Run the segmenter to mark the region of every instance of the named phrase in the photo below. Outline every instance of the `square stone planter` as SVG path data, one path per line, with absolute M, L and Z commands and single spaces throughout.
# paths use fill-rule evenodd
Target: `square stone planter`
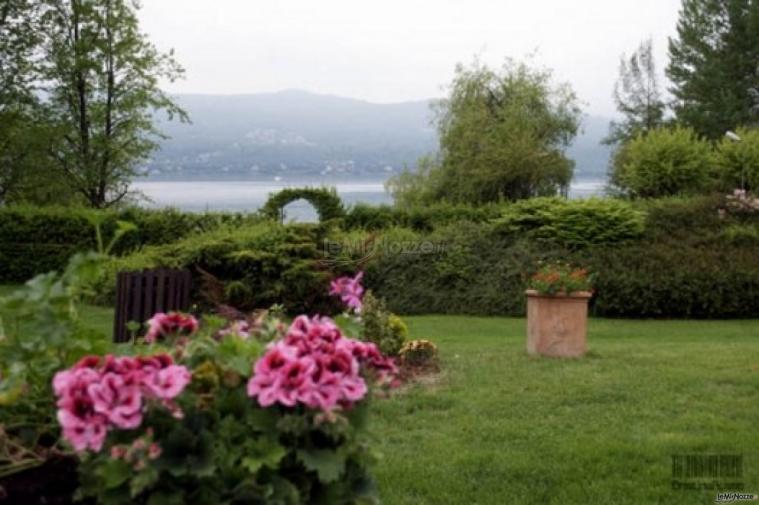
M 527 352 L 532 355 L 541 355 L 555 357 L 582 357 L 587 351 L 587 325 L 588 303 L 593 294 L 589 292 L 575 292 L 568 294 L 543 295 L 534 290 L 527 290 Z

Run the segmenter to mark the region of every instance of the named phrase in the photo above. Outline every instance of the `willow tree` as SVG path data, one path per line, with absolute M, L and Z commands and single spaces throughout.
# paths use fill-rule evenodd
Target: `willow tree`
M 137 15 L 139 4 L 132 0 L 43 0 L 42 33 L 43 64 L 40 75 L 46 84 L 48 99 L 46 111 L 54 126 L 55 140 L 49 147 L 49 154 L 74 191 L 80 194 L 90 206 L 102 208 L 121 202 L 129 193 L 130 183 L 140 170 L 140 166 L 157 147 L 157 142 L 162 136 L 155 126 L 154 117 L 158 110 L 172 118 L 187 119 L 186 113 L 159 87 L 162 82 L 172 82 L 183 75 L 183 70 L 171 53 L 161 54 L 140 30 Z
M 438 200 L 467 203 L 483 203 L 506 199 L 512 200 L 540 195 L 552 195 L 567 189 L 572 177 L 574 164 L 564 153 L 578 130 L 580 113 L 574 93 L 567 84 L 555 84 L 549 71 L 535 68 L 508 60 L 502 68 L 494 70 L 476 61 L 470 66 L 458 65 L 448 97 L 436 104 L 436 119 L 440 142 L 440 153 L 436 159 L 425 158 L 421 171 L 413 175 L 403 173 L 390 182 L 389 187 L 398 203 L 417 203 Z

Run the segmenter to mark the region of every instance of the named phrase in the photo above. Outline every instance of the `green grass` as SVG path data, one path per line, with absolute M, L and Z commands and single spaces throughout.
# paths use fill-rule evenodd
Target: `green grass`
M 430 338 L 439 344 L 443 362 L 442 373 L 435 382 L 418 385 L 388 401 L 376 401 L 373 429 L 385 458 L 377 468 L 384 504 L 591 504 L 714 503 L 716 492 L 672 490 L 671 454 L 745 454 L 745 491 L 759 493 L 759 434 L 759 342 L 757 321 L 639 321 L 591 320 L 589 335 L 591 352 L 585 360 L 531 359 L 524 351 L 524 319 L 430 316 L 407 318 L 413 337 Z
M 672 454 L 744 454 L 745 464 L 743 483 L 745 492 L 759 493 L 759 321 L 661 321 L 591 320 L 589 333 L 590 355 L 581 361 L 531 358 L 524 351 L 524 323 L 523 319 L 428 316 L 406 318 L 413 338 L 432 338 L 440 347 L 443 372 L 375 402 L 371 430 L 384 457 L 375 468 L 385 505 L 606 504 L 648 504 L 713 503 L 717 492 L 672 490 L 671 461 Z M 83 313 L 86 322 L 110 335 L 112 311 L 92 306 Z
M 85 324 L 110 336 L 113 331 L 113 309 L 105 307 L 88 305 L 82 310 L 82 316 Z M 0 297 L 5 296 L 13 292 L 20 287 L 16 285 L 0 285 Z

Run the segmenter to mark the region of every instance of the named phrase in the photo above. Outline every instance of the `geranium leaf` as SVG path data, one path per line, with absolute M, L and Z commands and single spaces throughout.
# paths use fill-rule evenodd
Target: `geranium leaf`
M 127 463 L 119 459 L 107 459 L 98 470 L 99 475 L 104 480 L 103 484 L 106 489 L 116 488 L 128 480 L 132 475 L 132 469 Z
M 133 499 L 140 494 L 147 488 L 153 485 L 158 479 L 158 471 L 153 467 L 148 465 L 148 467 L 136 474 L 130 482 L 130 494 Z
M 250 473 L 256 473 L 261 467 L 266 466 L 275 470 L 281 460 L 286 454 L 287 450 L 275 441 L 269 438 L 258 438 L 255 442 L 247 444 L 248 448 L 248 455 L 242 459 L 242 464 Z
M 298 458 L 304 465 L 307 469 L 317 472 L 319 479 L 322 483 L 328 483 L 336 481 L 340 476 L 344 470 L 345 464 L 345 458 L 335 451 L 327 449 L 313 449 L 309 450 L 301 450 L 297 451 Z

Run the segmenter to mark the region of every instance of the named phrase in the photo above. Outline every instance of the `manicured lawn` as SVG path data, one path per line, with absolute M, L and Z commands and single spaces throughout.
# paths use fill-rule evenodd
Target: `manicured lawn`
M 589 357 L 582 360 L 535 359 L 524 354 L 524 319 L 429 316 L 407 318 L 413 338 L 431 338 L 441 347 L 442 373 L 397 392 L 392 398 L 375 400 L 372 432 L 384 457 L 375 468 L 384 503 L 389 505 L 606 504 L 647 504 L 714 503 L 716 492 L 672 490 L 671 454 L 744 454 L 744 492 L 759 493 L 759 321 L 651 321 L 591 320 Z M 84 313 L 87 322 L 110 334 L 112 311 L 94 306 Z
M 671 454 L 745 454 L 744 490 L 759 494 L 759 321 L 709 322 L 685 321 L 632 321 L 592 320 L 590 328 L 590 357 L 577 361 L 529 358 L 524 351 L 524 319 L 429 316 L 408 318 L 413 337 L 433 338 L 441 347 L 444 371 L 433 384 L 418 385 L 388 401 L 377 401 L 373 428 L 385 457 L 377 468 L 384 504 L 585 504 L 714 503 L 716 492 L 672 490 Z

